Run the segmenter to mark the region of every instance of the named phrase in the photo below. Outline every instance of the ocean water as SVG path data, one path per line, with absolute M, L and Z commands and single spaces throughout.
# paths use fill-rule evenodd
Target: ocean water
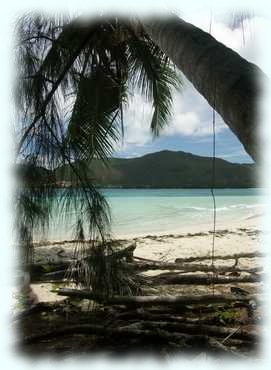
M 213 226 L 213 200 L 209 189 L 101 189 L 107 200 L 111 209 L 112 221 L 111 232 L 114 237 L 154 234 L 181 233 L 185 233 L 191 230 L 211 230 Z M 215 193 L 217 228 L 226 228 L 237 223 L 241 227 L 246 225 L 249 220 L 257 220 L 257 217 L 263 213 L 263 209 L 264 199 L 260 189 L 216 189 Z M 69 216 L 68 220 L 64 223 L 59 220 L 57 216 L 53 217 L 51 224 L 47 233 L 39 236 L 42 239 L 53 240 L 68 240 L 74 237 L 76 210 L 73 210 Z

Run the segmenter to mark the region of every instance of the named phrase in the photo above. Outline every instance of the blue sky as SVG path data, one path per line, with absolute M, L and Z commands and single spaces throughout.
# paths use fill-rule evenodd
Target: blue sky
M 166 137 L 162 133 L 161 136 L 143 145 L 138 146 L 130 145 L 126 149 L 118 151 L 115 156 L 124 158 L 141 156 L 145 154 L 163 150 L 167 150 L 191 152 L 191 153 L 204 156 L 212 156 L 212 142 L 213 138 L 209 135 L 203 138 L 199 138 L 191 136 L 189 137 L 182 135 L 178 135 L 170 137 Z M 225 129 L 224 131 L 217 134 L 216 137 L 216 156 L 231 162 L 242 163 L 251 163 L 253 162 L 249 156 L 244 150 L 242 146 L 238 140 L 229 129 Z
M 153 139 L 149 129 L 152 113 L 152 105 L 141 97 L 139 93 L 135 92 L 130 97 L 130 101 L 124 115 L 124 129 L 125 133 L 123 142 L 115 152 L 116 157 L 134 157 L 161 150 L 180 150 L 206 156 L 212 155 L 212 110 L 206 101 L 182 75 L 183 85 L 182 91 L 173 91 L 173 99 L 172 116 L 167 127 L 161 132 L 160 137 Z M 244 20 L 243 27 L 239 24 L 234 30 L 222 17 L 212 18 L 211 34 L 217 39 L 233 49 L 245 58 L 261 67 L 260 52 L 260 44 L 257 35 L 264 25 L 265 20 L 257 15 L 249 20 Z M 251 163 L 252 161 L 248 154 L 244 151 L 243 146 L 227 127 L 218 114 L 216 114 L 216 156 L 232 162 L 245 163 Z M 208 32 L 210 23 L 210 13 L 191 15 L 188 14 L 183 18 Z

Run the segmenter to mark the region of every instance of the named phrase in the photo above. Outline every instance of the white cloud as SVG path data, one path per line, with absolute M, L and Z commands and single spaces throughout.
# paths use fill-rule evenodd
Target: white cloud
M 181 133 L 185 135 L 191 135 L 198 131 L 199 124 L 200 122 L 199 117 L 196 113 L 192 112 L 180 112 L 176 115 L 174 115 L 174 124 L 169 125 L 165 130 L 165 134 L 169 135 L 177 133 Z
M 179 92 L 174 92 L 173 97 L 173 104 L 172 117 L 168 127 L 165 129 L 164 134 L 168 136 L 174 135 L 195 136 L 201 137 L 210 135 L 212 132 L 212 125 L 213 111 L 206 101 L 193 87 L 188 81 L 185 81 L 184 89 L 182 94 Z M 225 128 L 225 126 L 219 116 L 216 114 L 216 132 L 219 132 Z
M 124 141 L 120 149 L 125 150 L 128 146 L 132 145 L 137 146 L 141 146 L 151 141 L 152 137 L 150 130 L 150 125 L 152 114 L 152 104 L 146 101 L 139 93 L 135 93 L 129 100 L 129 106 L 125 109 L 124 114 Z
M 178 136 L 183 135 L 189 137 L 195 136 L 202 137 L 212 134 L 212 110 L 206 101 L 193 87 L 188 81 L 185 81 L 183 92 L 174 92 L 173 99 L 173 103 L 172 118 L 169 126 L 164 129 L 161 135 L 171 136 L 173 135 Z M 257 17 L 244 22 L 243 26 L 232 30 L 229 25 L 220 21 L 212 20 L 211 34 L 218 40 L 239 53 L 248 60 L 259 63 L 258 57 L 259 51 L 257 34 L 265 28 L 265 19 Z M 152 107 L 151 103 L 146 102 L 140 94 L 135 94 L 131 100 L 128 108 L 125 113 L 124 119 L 125 131 L 124 143 L 122 149 L 124 150 L 132 145 L 136 147 L 142 146 L 148 143 L 153 139 L 150 130 L 150 125 L 152 113 Z M 210 21 L 210 16 L 200 16 L 195 15 L 185 19 L 208 32 Z M 227 128 L 218 114 L 216 116 L 216 132 L 220 132 Z
M 270 23 L 268 19 L 259 16 L 255 16 L 249 19 L 245 19 L 243 22 L 243 27 L 240 23 L 238 28 L 232 29 L 229 24 L 221 20 L 226 17 L 219 15 L 214 19 L 212 19 L 211 26 L 211 35 L 224 44 L 237 52 L 246 59 L 256 64 L 261 68 L 263 67 L 261 55 L 263 52 L 263 46 L 260 40 L 267 30 L 270 30 Z M 202 14 L 199 16 L 195 14 L 185 17 L 185 20 L 192 23 L 207 32 L 209 32 L 210 22 L 210 14 Z

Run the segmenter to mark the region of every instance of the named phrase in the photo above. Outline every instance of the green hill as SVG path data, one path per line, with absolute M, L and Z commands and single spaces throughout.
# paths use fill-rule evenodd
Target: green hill
M 212 180 L 212 158 L 199 156 L 180 151 L 176 152 L 172 151 L 163 151 L 145 155 L 141 157 L 128 159 L 118 158 L 112 158 L 109 162 L 109 166 L 105 166 L 101 161 L 95 160 L 87 166 L 87 175 L 93 178 L 95 184 L 102 187 L 148 188 L 203 188 L 210 187 Z M 231 163 L 216 157 L 215 164 L 215 186 L 232 188 L 237 187 L 256 187 L 255 164 L 241 164 Z M 55 175 L 57 182 L 68 185 L 73 184 L 73 177 L 68 166 L 64 166 L 55 170 Z

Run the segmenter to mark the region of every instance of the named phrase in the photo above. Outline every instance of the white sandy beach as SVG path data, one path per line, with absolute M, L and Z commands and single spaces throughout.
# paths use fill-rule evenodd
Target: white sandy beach
M 136 248 L 134 256 L 160 261 L 174 262 L 176 258 L 195 256 L 211 256 L 213 236 L 212 230 L 201 227 L 190 228 L 184 233 L 167 234 L 163 233 L 154 235 L 130 236 L 125 238 L 121 237 L 122 243 L 128 244 L 132 242 L 136 242 Z M 236 224 L 222 228 L 218 226 L 215 236 L 215 255 L 222 255 L 248 252 L 261 251 L 260 243 L 259 218 L 255 217 L 242 224 Z M 74 243 L 65 242 L 64 244 L 58 243 L 44 246 L 40 245 L 35 248 L 35 261 L 38 262 L 71 260 L 74 250 Z M 63 298 L 51 293 L 52 285 L 48 283 L 33 284 L 32 289 L 38 297 L 39 301 L 50 301 Z M 259 258 L 241 259 L 239 263 L 242 267 L 252 267 L 257 266 L 260 262 Z M 232 264 L 235 262 L 230 260 L 225 262 L 221 261 L 215 262 L 220 265 L 223 263 Z M 152 273 L 159 273 L 158 270 Z

